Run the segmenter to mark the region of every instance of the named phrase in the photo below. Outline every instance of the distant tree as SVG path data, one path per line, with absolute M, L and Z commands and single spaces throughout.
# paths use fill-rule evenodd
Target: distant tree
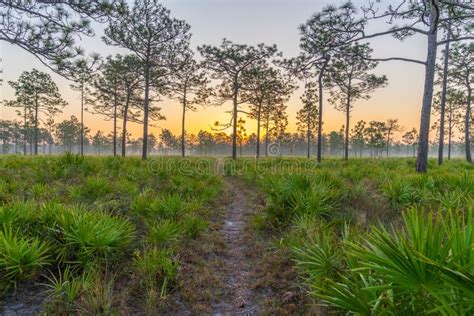
M 92 84 L 92 80 L 96 72 L 100 65 L 100 56 L 97 54 L 93 54 L 86 58 L 80 58 L 74 61 L 68 66 L 67 77 L 71 79 L 74 83 L 70 85 L 72 89 L 80 93 L 80 103 L 81 107 L 80 118 L 81 129 L 80 148 L 80 154 L 83 155 L 84 153 L 84 106 L 87 99 L 86 94 L 90 93 L 88 87 Z
M 342 150 L 344 141 L 344 134 L 336 131 L 331 131 L 327 136 L 327 141 L 329 148 L 329 152 L 331 156 L 339 156 Z
M 213 136 L 210 132 L 201 130 L 198 133 L 197 137 L 198 141 L 198 146 L 201 150 L 201 154 L 206 155 L 208 155 L 210 150 L 214 147 L 215 143 Z
M 256 151 L 257 160 L 260 156 L 261 127 L 263 118 L 270 114 L 273 108 L 277 105 L 287 101 L 296 87 L 292 83 L 289 79 L 284 76 L 281 71 L 272 67 L 267 62 L 263 62 L 243 72 L 242 78 L 242 82 L 240 86 L 240 99 L 246 103 L 250 104 L 249 117 L 257 120 Z
M 357 155 L 357 148 L 359 151 L 360 157 L 362 157 L 364 148 L 365 147 L 366 131 L 366 122 L 362 120 L 357 122 L 355 126 L 351 129 L 351 135 L 350 135 L 354 149 L 354 150 Z
M 117 140 L 117 122 L 118 110 L 122 91 L 121 87 L 122 83 L 122 79 L 120 74 L 122 70 L 118 55 L 116 59 L 110 56 L 108 56 L 105 61 L 98 70 L 98 74 L 95 77 L 92 83 L 92 91 L 89 96 L 88 101 L 91 105 L 90 111 L 94 114 L 98 114 L 102 116 L 107 120 L 113 119 L 113 155 L 116 156 Z
M 141 66 L 141 61 L 134 55 L 117 55 L 113 57 L 109 56 L 104 63 L 94 81 L 94 90 L 91 95 L 92 97 L 91 103 L 93 106 L 92 110 L 94 114 L 98 114 L 104 117 L 108 120 L 113 120 L 113 152 L 116 156 L 117 146 L 117 118 L 122 117 L 122 131 L 121 142 L 122 156 L 126 156 L 127 123 L 131 121 L 139 123 L 139 111 L 142 100 L 141 96 L 143 92 Z
M 140 138 L 136 139 L 130 139 L 129 142 L 129 147 L 130 151 L 135 152 L 133 153 L 138 153 L 142 148 L 143 144 L 142 143 L 142 139 Z
M 165 149 L 170 153 L 172 150 L 176 148 L 179 142 L 176 136 L 168 129 L 163 129 L 160 135 L 160 140 L 161 146 Z
M 318 116 L 319 110 L 317 106 L 319 101 L 317 88 L 314 83 L 310 82 L 305 85 L 305 91 L 302 97 L 300 98 L 303 104 L 303 108 L 297 112 L 297 127 L 299 132 L 306 134 L 307 144 L 307 157 L 309 160 L 311 153 L 311 149 L 312 135 L 316 134 L 318 129 Z
M 282 155 L 282 143 L 284 140 L 286 135 L 286 131 L 288 124 L 288 116 L 286 112 L 287 107 L 283 104 L 282 104 L 274 109 L 276 110 L 272 112 L 271 119 L 273 123 L 270 132 L 273 137 L 278 144 L 280 149 L 278 154 Z M 269 150 L 268 143 L 268 139 L 267 137 L 266 153 L 268 156 Z
M 11 141 L 13 140 L 14 126 L 14 122 L 6 120 L 0 120 L 0 138 L 2 142 L 2 153 L 4 154 L 8 153 Z
M 122 158 L 126 156 L 126 144 L 128 132 L 128 122 L 140 123 L 144 122 L 140 118 L 140 114 L 143 110 L 143 77 L 140 69 L 142 68 L 141 62 L 135 55 L 125 55 L 120 61 L 120 70 L 121 86 L 123 90 L 124 98 L 122 95 L 122 104 L 120 113 L 122 120 L 121 151 Z M 161 108 L 154 106 L 149 108 L 149 118 L 153 121 L 164 119 L 164 117 L 160 114 Z
M 389 149 L 392 142 L 392 138 L 394 133 L 403 131 L 403 127 L 399 124 L 398 119 L 388 119 L 386 122 L 386 128 L 385 132 L 386 136 L 386 152 L 387 158 L 389 155 Z
M 73 145 L 80 145 L 82 127 L 79 120 L 75 116 L 71 116 L 69 120 L 65 120 L 61 122 L 56 125 L 55 134 L 57 140 L 62 146 L 64 150 L 68 152 L 73 152 Z M 90 130 L 85 126 L 83 130 L 85 136 L 87 136 Z
M 474 80 L 474 43 L 466 44 L 458 44 L 460 43 L 454 45 L 450 53 L 451 65 L 449 72 L 450 72 L 450 76 L 458 85 L 463 87 L 466 91 L 465 111 L 464 120 L 464 125 L 463 129 L 464 131 L 465 153 L 466 160 L 470 163 L 472 163 L 471 145 L 471 127 L 472 105 L 472 100 L 473 96 L 472 92 Z
M 437 93 L 433 107 L 434 113 L 441 116 L 444 110 L 444 115 L 446 116 L 445 120 L 447 124 L 444 124 L 448 137 L 448 159 L 451 159 L 452 143 L 452 138 L 454 137 L 455 127 L 461 123 L 462 119 L 461 109 L 464 107 L 467 98 L 464 92 L 451 87 L 448 87 L 446 91 L 445 102 L 444 107 L 442 107 L 442 93 Z M 445 133 L 440 133 L 440 137 L 444 137 Z M 441 121 L 441 118 L 438 120 Z
M 412 130 L 405 133 L 402 137 L 403 143 L 408 146 L 412 146 L 413 150 L 413 157 L 415 157 L 415 153 L 416 145 L 418 145 L 419 139 L 418 133 L 416 129 L 414 127 Z
M 39 131 L 40 115 L 45 114 L 49 116 L 54 116 L 62 111 L 67 104 L 62 98 L 60 94 L 57 86 L 49 74 L 44 73 L 34 69 L 30 72 L 26 71 L 22 73 L 17 81 L 9 81 L 10 86 L 15 90 L 16 100 L 6 103 L 7 106 L 24 107 L 24 124 L 25 134 L 28 129 L 27 121 L 30 119 L 32 121 L 34 137 L 34 155 L 38 154 Z M 25 139 L 26 142 L 26 134 Z
M 148 150 L 147 148 L 148 153 L 153 153 L 154 150 L 158 147 L 159 143 L 158 139 L 152 132 L 149 136 L 148 134 L 149 139 L 148 144 Z
M 277 51 L 276 46 L 267 46 L 260 44 L 255 47 L 245 45 L 235 44 L 225 38 L 219 47 L 207 45 L 200 46 L 198 49 L 204 59 L 204 67 L 209 70 L 213 79 L 222 80 L 217 93 L 222 100 L 232 100 L 233 104 L 231 123 L 228 125 L 233 127 L 232 136 L 232 158 L 237 159 L 237 134 L 239 95 L 243 72 L 272 57 Z
M 133 52 L 142 62 L 144 85 L 143 118 L 143 140 L 142 159 L 146 159 L 148 151 L 148 137 L 149 117 L 152 100 L 150 93 L 152 87 L 159 95 L 165 93 L 170 74 L 175 71 L 182 52 L 186 50 L 189 44 L 190 35 L 189 31 L 190 27 L 186 22 L 171 17 L 169 11 L 156 0 L 135 0 L 133 8 L 124 10 L 123 14 L 112 20 L 105 30 L 104 40 L 107 44 L 126 48 Z
M 54 141 L 53 136 L 49 131 L 47 128 L 41 127 L 38 132 L 38 143 L 42 145 L 42 152 L 43 154 L 46 153 L 46 146 L 47 144 L 51 144 Z
M 387 128 L 385 122 L 375 121 L 370 121 L 368 126 L 365 131 L 366 137 L 366 142 L 370 148 L 371 157 L 380 155 L 386 145 L 385 138 Z
M 101 150 L 105 144 L 106 145 L 108 142 L 108 138 L 104 135 L 102 131 L 97 131 L 97 132 L 92 138 L 92 144 L 97 150 L 99 157 L 101 154 Z
M 446 38 L 447 40 L 443 52 L 442 63 L 442 67 L 438 67 L 438 70 L 440 79 L 437 83 L 441 85 L 440 100 L 438 109 L 440 113 L 439 124 L 439 134 L 438 157 L 438 165 L 442 165 L 444 156 L 445 125 L 445 116 L 447 95 L 448 83 L 449 59 L 449 54 L 451 42 L 450 43 L 451 35 L 451 25 L 447 22 Z
M 206 77 L 206 75 L 201 66 L 197 63 L 192 54 L 192 52 L 187 52 L 183 61 L 172 75 L 172 97 L 178 100 L 182 107 L 181 138 L 181 153 L 182 157 L 185 157 L 186 142 L 186 127 L 185 129 L 186 115 L 186 111 L 196 111 L 196 105 L 200 103 L 204 103 L 207 98 L 211 95 L 211 91 L 208 87 L 209 81 Z
M 344 48 L 344 50 L 333 57 L 329 69 L 329 74 L 327 78 L 327 83 L 331 90 L 331 95 L 330 102 L 335 105 L 336 109 L 345 113 L 345 134 L 344 157 L 347 161 L 349 154 L 349 144 L 350 116 L 354 103 L 359 99 L 369 99 L 371 92 L 378 88 L 385 86 L 388 79 L 384 76 L 378 76 L 368 73 L 376 67 L 378 63 L 370 60 L 372 51 L 368 45 L 355 44 Z
M 238 122 L 237 131 L 237 139 L 239 146 L 239 150 L 241 158 L 242 156 L 242 151 L 244 142 L 246 142 L 248 138 L 248 135 L 245 126 L 246 121 L 244 120 L 245 119 L 239 118 Z

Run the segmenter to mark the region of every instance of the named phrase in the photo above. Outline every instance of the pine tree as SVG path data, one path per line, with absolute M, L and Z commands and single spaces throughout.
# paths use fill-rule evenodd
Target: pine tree
M 26 154 L 26 144 L 28 136 L 29 124 L 32 123 L 33 133 L 33 138 L 34 154 L 38 155 L 39 127 L 42 114 L 52 117 L 62 112 L 62 109 L 68 104 L 62 99 L 57 86 L 49 74 L 44 73 L 34 69 L 30 72 L 26 71 L 21 74 L 18 80 L 14 82 L 10 81 L 9 84 L 15 91 L 16 99 L 6 103 L 7 106 L 19 107 L 23 107 L 24 129 L 24 154 Z
M 141 60 L 144 83 L 143 118 L 143 138 L 142 159 L 146 159 L 148 151 L 149 121 L 153 105 L 152 90 L 159 95 L 166 95 L 169 91 L 169 78 L 179 65 L 179 61 L 182 57 L 181 54 L 188 49 L 190 35 L 190 27 L 186 22 L 171 17 L 170 12 L 156 0 L 136 0 L 132 8 L 126 10 L 111 21 L 105 32 L 104 40 L 107 44 L 127 48 Z

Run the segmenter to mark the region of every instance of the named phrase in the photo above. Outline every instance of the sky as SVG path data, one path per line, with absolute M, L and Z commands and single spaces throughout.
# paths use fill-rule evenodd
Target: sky
M 343 1 L 317 0 L 162 0 L 163 5 L 170 9 L 173 17 L 186 20 L 191 26 L 192 38 L 191 43 L 193 48 L 203 44 L 219 45 L 224 37 L 236 43 L 249 44 L 276 44 L 286 59 L 299 55 L 299 34 L 298 27 L 314 14 L 330 3 L 339 3 Z M 387 75 L 389 81 L 389 85 L 374 92 L 370 100 L 361 100 L 355 103 L 351 119 L 353 123 L 359 120 L 384 120 L 398 118 L 405 130 L 418 129 L 420 116 L 424 71 L 423 65 L 393 61 L 380 63 L 374 73 Z M 69 104 L 56 121 L 68 118 L 72 115 L 80 116 L 80 106 L 78 93 L 70 89 L 70 82 L 51 72 L 30 54 L 18 47 L 0 41 L 0 54 L 3 65 L 3 84 L 0 88 L 0 100 L 8 100 L 14 98 L 14 90 L 6 83 L 10 80 L 17 80 L 21 73 L 33 68 L 50 73 L 57 84 L 64 98 Z M 400 42 L 389 37 L 375 39 L 370 42 L 374 50 L 374 57 L 389 57 L 394 56 L 424 59 L 426 48 L 423 38 L 416 37 Z M 231 104 L 227 103 L 218 107 L 198 107 L 198 112 L 189 112 L 187 118 L 187 132 L 196 133 L 201 129 L 210 130 L 215 121 L 228 122 Z M 167 120 L 158 122 L 150 130 L 157 135 L 163 127 L 180 135 L 180 123 L 181 109 L 175 101 L 165 99 L 160 105 Z M 119 53 L 127 53 L 124 49 L 106 46 L 100 39 L 105 26 L 94 24 L 95 37 L 78 39 L 77 44 L 84 48 L 87 53 L 97 52 L 104 56 Z M 344 114 L 325 102 L 324 131 L 339 130 L 343 124 Z M 288 131 L 296 131 L 296 113 L 302 106 L 299 98 L 303 89 L 299 89 L 288 102 L 289 127 Z M 107 134 L 112 130 L 112 122 L 104 122 L 103 118 L 85 113 L 85 123 L 95 133 L 98 129 Z M 13 110 L 2 107 L 0 111 L 0 119 L 12 119 L 16 116 Z M 130 123 L 130 131 L 134 137 L 141 137 L 142 126 Z M 256 123 L 247 118 L 246 128 L 249 133 L 256 131 Z M 370 27 L 369 31 L 387 29 L 386 25 L 382 23 Z M 367 0 L 354 0 L 354 5 L 359 6 Z

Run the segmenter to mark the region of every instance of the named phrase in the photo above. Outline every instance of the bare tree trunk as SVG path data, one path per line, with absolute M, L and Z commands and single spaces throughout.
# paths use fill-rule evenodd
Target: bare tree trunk
M 265 144 L 265 157 L 268 157 L 269 133 L 269 113 L 270 112 L 266 113 L 266 127 Z
M 237 78 L 234 78 L 233 87 L 233 125 L 232 146 L 232 159 L 236 160 L 237 158 L 237 132 L 238 104 L 238 85 Z
M 429 139 L 430 121 L 431 110 L 433 94 L 433 89 L 435 72 L 437 48 L 437 32 L 435 24 L 437 13 L 436 8 L 432 5 L 431 10 L 430 18 L 432 26 L 432 29 L 428 35 L 428 49 L 425 70 L 425 79 L 423 99 L 420 127 L 419 142 L 416 170 L 419 173 L 426 173 L 428 164 Z
M 257 135 L 256 154 L 256 159 L 259 159 L 260 155 L 260 139 L 261 121 L 261 110 L 262 106 L 263 105 L 259 104 L 257 114 Z
M 150 75 L 149 62 L 147 59 L 145 66 L 145 74 L 144 107 L 144 117 L 143 138 L 142 159 L 145 160 L 147 159 L 148 149 L 148 133 L 149 99 L 150 79 Z
M 386 155 L 387 159 L 389 156 L 389 149 L 391 137 L 391 130 L 388 130 L 387 133 L 387 140 Z
M 125 157 L 126 155 L 126 141 L 127 131 L 128 111 L 130 99 L 130 93 L 128 90 L 124 109 L 123 119 L 122 136 L 122 149 L 121 147 L 122 153 L 122 157 Z
M 23 138 L 24 136 L 23 145 L 23 153 L 26 157 L 27 151 L 27 145 L 28 133 L 27 128 L 28 130 L 27 121 L 27 109 L 25 104 L 24 109 L 24 125 Z
M 449 132 L 448 139 L 448 160 L 452 159 L 451 158 L 452 139 L 452 113 L 451 110 L 448 119 L 449 120 L 448 123 L 449 124 L 448 129 L 448 134 Z
M 38 155 L 38 109 L 38 98 L 36 95 L 35 104 L 35 113 L 34 132 L 34 154 L 37 155 Z
M 318 126 L 317 145 L 317 159 L 318 163 L 320 163 L 322 158 L 322 129 L 323 107 L 323 93 L 324 95 L 323 86 L 323 79 L 325 71 L 330 59 L 328 58 L 327 58 L 320 71 L 318 78 L 319 100 Z
M 443 74 L 442 87 L 441 98 L 440 123 L 439 132 L 440 138 L 439 137 L 438 159 L 438 165 L 442 165 L 444 156 L 444 149 L 445 127 L 445 114 L 447 94 L 447 90 L 448 70 L 449 62 L 450 36 L 450 32 L 448 31 L 447 39 L 448 41 L 445 46 L 444 59 Z
M 465 118 L 465 144 L 466 158 L 467 162 L 472 163 L 471 147 L 470 132 L 470 122 L 471 114 L 472 94 L 472 88 L 469 87 L 468 89 L 467 104 Z
M 345 136 L 344 155 L 344 159 L 347 160 L 348 160 L 349 154 L 349 134 L 350 114 L 350 92 L 347 96 L 346 111 L 346 123 Z
M 83 118 L 84 110 L 84 87 L 82 83 L 81 85 L 81 119 L 80 146 L 80 153 L 82 157 L 84 153 L 84 122 Z
M 184 91 L 183 101 L 182 120 L 182 126 L 181 145 L 181 153 L 182 157 L 185 157 L 185 118 L 187 105 L 186 94 L 186 87 Z
M 310 158 L 311 152 L 310 154 L 311 146 L 311 109 L 308 109 L 307 122 L 307 159 L 311 159 Z
M 115 89 L 114 98 L 114 114 L 113 133 L 113 156 L 116 156 L 117 154 L 117 102 L 118 104 L 117 96 L 117 92 Z

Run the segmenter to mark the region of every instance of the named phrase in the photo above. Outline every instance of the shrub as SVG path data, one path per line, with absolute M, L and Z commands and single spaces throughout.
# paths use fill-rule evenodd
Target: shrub
M 45 292 L 48 298 L 47 309 L 56 314 L 69 314 L 73 313 L 75 309 L 74 303 L 81 294 L 88 286 L 87 274 L 84 274 L 80 277 L 76 277 L 70 266 L 67 266 L 62 272 L 60 269 L 58 275 L 51 273 L 50 277 L 46 277 L 48 283 L 44 284 L 46 288 Z
M 166 219 L 167 220 L 155 221 L 148 224 L 148 235 L 146 239 L 147 242 L 153 245 L 164 247 L 169 247 L 179 239 L 180 235 L 180 228 L 178 224 L 172 220 Z
M 156 248 L 150 248 L 143 251 L 143 252 L 136 255 L 133 262 L 136 272 L 140 277 L 144 286 L 149 289 L 158 287 L 160 290 L 160 296 L 163 297 L 166 295 L 168 284 L 176 278 L 178 267 L 172 257 L 172 253 L 168 250 L 163 251 Z
M 78 212 L 72 215 L 72 220 L 66 219 L 61 223 L 64 234 L 64 239 L 66 246 L 74 252 L 83 264 L 94 259 L 106 258 L 110 256 L 121 252 L 130 244 L 134 237 L 135 230 L 133 224 L 121 217 L 113 216 L 100 212 Z
M 312 293 L 327 303 L 352 313 L 369 314 L 377 313 L 388 314 L 421 314 L 433 312 L 452 315 L 466 315 L 474 312 L 474 294 L 472 290 L 474 282 L 474 274 L 472 269 L 474 261 L 474 224 L 472 210 L 467 215 L 451 212 L 425 215 L 417 210 L 411 210 L 404 214 L 404 228 L 390 231 L 382 227 L 374 227 L 359 241 L 347 241 L 343 251 L 347 268 L 339 278 L 327 278 L 327 286 L 322 286 L 318 283 L 312 284 L 317 290 Z M 309 259 L 303 265 L 310 271 L 315 267 L 321 269 L 327 261 L 323 250 L 327 248 L 323 242 L 317 246 L 315 251 L 302 253 Z
M 13 280 L 20 279 L 27 279 L 36 277 L 40 269 L 49 264 L 49 248 L 47 244 L 35 238 L 20 237 L 18 231 L 14 232 L 11 226 L 4 226 L 0 233 L 0 269 L 5 270 L 5 277 Z

